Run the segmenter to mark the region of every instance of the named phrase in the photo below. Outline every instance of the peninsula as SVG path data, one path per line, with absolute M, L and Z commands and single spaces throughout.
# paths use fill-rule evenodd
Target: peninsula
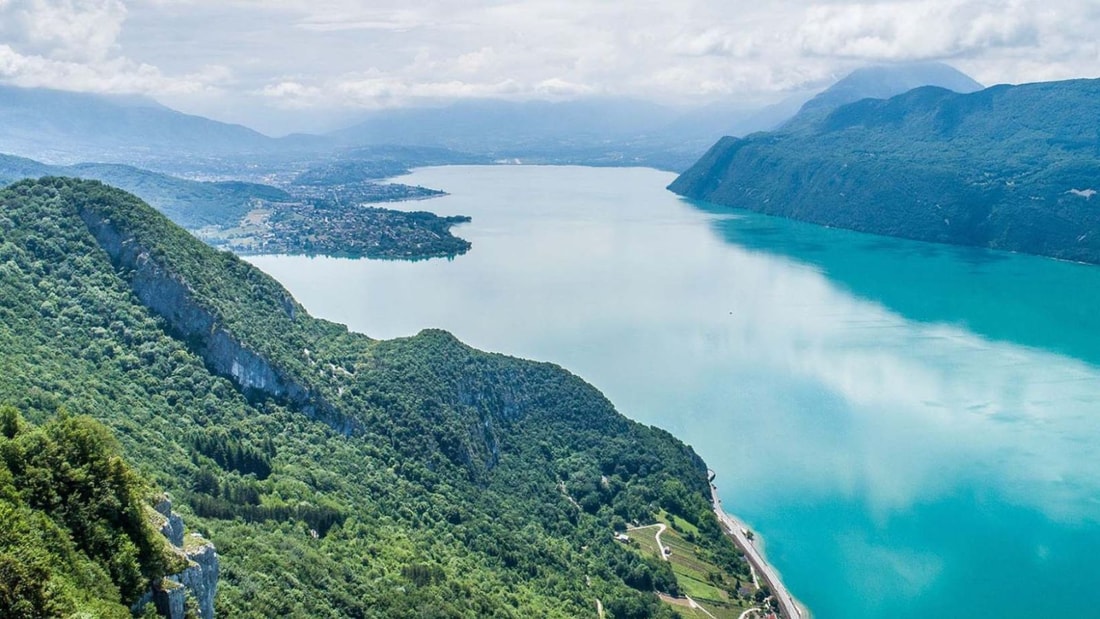
M 174 499 L 173 509 L 216 547 L 220 568 L 213 607 L 220 616 L 252 618 L 276 616 L 418 617 L 426 607 L 450 617 L 531 616 L 558 618 L 593 616 L 595 604 L 617 619 L 677 616 L 659 595 L 680 595 L 674 563 L 627 547 L 610 534 L 627 523 L 674 519 L 731 582 L 750 580 L 748 565 L 724 536 L 710 504 L 706 465 L 694 451 L 671 434 L 627 419 L 596 389 L 561 367 L 475 350 L 444 331 L 428 330 L 412 337 L 380 341 L 313 317 L 275 280 L 232 254 L 205 245 L 134 196 L 94 181 L 44 177 L 0 189 L 0 401 L 40 428 L 68 414 L 93 417 L 117 440 L 118 454 Z M 67 598 L 77 612 L 102 602 L 115 610 L 132 607 L 167 571 L 151 563 L 127 563 L 125 571 L 97 570 L 83 575 L 97 590 L 98 599 Z M 50 558 L 34 582 L 64 577 L 67 566 Z M 64 504 L 31 505 L 45 518 L 66 518 Z M 680 543 L 670 530 L 661 543 Z M 135 495 L 134 506 L 153 498 Z M 0 510 L 11 497 L 0 492 Z

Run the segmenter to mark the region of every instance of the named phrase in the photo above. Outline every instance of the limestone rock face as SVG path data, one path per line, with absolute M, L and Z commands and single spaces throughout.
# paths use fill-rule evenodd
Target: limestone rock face
M 349 435 L 359 430 L 356 421 L 340 414 L 319 394 L 259 354 L 231 333 L 215 312 L 198 301 L 189 283 L 164 265 L 146 248 L 141 246 L 133 236 L 118 228 L 112 221 L 93 211 L 85 209 L 79 215 L 98 242 L 117 266 L 125 270 L 133 290 L 142 303 L 166 320 L 172 330 L 194 345 L 195 350 L 215 373 L 232 379 L 246 395 L 261 395 L 293 403 L 309 416 L 323 421 L 339 432 Z M 287 296 L 279 300 L 283 310 L 292 318 L 298 313 L 293 298 Z
M 213 619 L 215 615 L 214 608 L 214 603 L 220 570 L 219 559 L 214 545 L 193 532 L 186 541 L 185 554 L 189 561 L 189 567 L 180 574 L 169 578 L 178 578 L 178 582 L 182 584 L 188 595 L 196 601 L 202 619 Z
M 176 513 L 171 511 L 172 505 L 171 500 L 166 497 L 156 503 L 155 510 L 165 518 L 165 522 L 160 527 L 160 531 L 169 541 L 174 547 L 182 547 L 184 540 L 184 524 L 182 518 Z
M 138 614 L 149 602 L 154 604 L 158 614 L 173 619 L 184 619 L 188 601 L 192 599 L 201 619 L 215 619 L 214 603 L 220 570 L 219 558 L 214 545 L 196 532 L 185 536 L 183 519 L 173 511 L 170 498 L 166 495 L 155 504 L 154 523 L 169 542 L 173 553 L 186 560 L 186 567 L 178 573 L 168 575 L 137 601 L 132 610 Z

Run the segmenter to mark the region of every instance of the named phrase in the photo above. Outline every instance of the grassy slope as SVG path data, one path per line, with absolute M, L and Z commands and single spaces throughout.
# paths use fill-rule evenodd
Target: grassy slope
M 688 521 L 662 511 L 655 518 L 669 527 L 661 535 L 662 544 L 671 550 L 668 561 L 676 578 L 681 594 L 690 597 L 718 619 L 736 619 L 744 611 L 757 605 L 752 600 L 741 598 L 734 594 L 742 582 L 752 582 L 744 579 L 744 574 L 723 567 L 706 546 L 698 528 Z M 660 551 L 655 540 L 656 527 L 633 529 L 627 535 L 637 544 L 637 548 L 645 557 L 660 557 Z M 692 611 L 706 617 L 700 612 L 682 608 L 682 604 L 675 604 L 679 613 L 689 616 Z

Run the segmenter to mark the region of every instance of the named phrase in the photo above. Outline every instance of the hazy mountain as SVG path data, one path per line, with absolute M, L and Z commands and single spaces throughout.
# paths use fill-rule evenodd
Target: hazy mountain
M 964 95 L 935 87 L 923 87 L 889 99 L 865 99 L 841 107 L 813 122 L 793 123 L 776 132 L 722 140 L 669 188 L 688 197 L 832 226 L 915 239 L 1012 250 L 1100 264 L 1100 215 L 1095 198 L 1100 189 L 1100 80 L 1075 80 L 1014 86 L 999 86 Z
M 334 137 L 352 144 L 391 144 L 447 147 L 476 153 L 512 151 L 523 147 L 557 145 L 564 147 L 637 137 L 673 121 L 680 114 L 677 110 L 646 102 L 622 99 L 587 99 L 559 102 L 535 101 L 518 102 L 486 99 L 457 102 L 446 107 L 393 109 L 375 112 L 353 127 L 333 133 Z
M 840 106 L 867 98 L 886 99 L 923 86 L 936 86 L 959 93 L 971 93 L 982 89 L 983 85 L 949 65 L 941 63 L 906 63 L 866 67 L 855 70 L 802 105 L 792 122 L 802 123 L 818 119 Z
M 145 97 L 87 94 L 44 89 L 30 89 L 0 85 L 0 151 L 34 158 L 52 163 L 71 163 L 90 160 L 138 163 L 149 160 L 228 156 L 252 153 L 272 153 L 327 148 L 330 142 L 315 136 L 291 136 L 276 140 L 243 126 L 224 123 L 175 111 Z
M 460 102 L 445 107 L 396 109 L 375 112 L 353 127 L 330 134 L 345 144 L 390 144 L 444 147 L 501 160 L 518 160 L 526 163 L 575 164 L 603 166 L 641 165 L 680 171 L 691 165 L 717 138 L 730 133 L 770 129 L 790 117 L 797 108 L 788 101 L 761 109 L 725 101 L 695 108 L 670 107 L 631 99 L 593 98 L 562 102 L 478 100 Z
M 538 101 L 466 100 L 442 107 L 393 109 L 368 113 L 357 125 L 323 136 L 295 134 L 275 139 L 245 127 L 178 112 L 145 97 L 100 95 L 0 86 L 0 151 L 57 164 L 94 160 L 131 164 L 160 171 L 204 175 L 227 169 L 226 162 L 265 169 L 285 169 L 315 158 L 324 159 L 339 147 L 388 145 L 448 148 L 486 158 L 541 163 L 604 165 L 644 165 L 679 171 L 689 166 L 719 137 L 772 129 L 788 119 L 804 98 L 799 95 L 760 109 L 728 102 L 693 108 L 677 108 L 626 98 L 589 98 L 560 102 Z M 804 105 L 800 117 L 863 97 L 888 96 L 917 85 L 932 84 L 964 91 L 979 85 L 944 64 L 878 66 L 857 71 Z M 239 176 L 248 169 L 235 169 Z

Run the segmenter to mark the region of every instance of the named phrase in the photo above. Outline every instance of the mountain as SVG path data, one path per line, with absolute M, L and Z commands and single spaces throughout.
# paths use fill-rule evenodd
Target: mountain
M 975 92 L 985 87 L 981 84 L 954 68 L 944 63 L 904 63 L 860 68 L 852 72 L 802 105 L 791 122 L 796 123 L 813 122 L 839 107 L 864 99 L 886 99 L 923 86 L 935 86 L 963 94 Z
M 701 560 L 690 591 L 709 590 L 733 617 L 757 602 L 739 597 L 741 583 L 752 582 L 743 557 L 725 537 L 711 509 L 706 466 L 692 450 L 664 431 L 626 420 L 596 389 L 560 367 L 474 350 L 441 330 L 384 342 L 350 332 L 340 325 L 313 318 L 275 280 L 234 256 L 208 247 L 133 196 L 93 181 L 47 178 L 0 189 L 0 402 L 16 407 L 34 425 L 65 415 L 89 415 L 115 434 L 121 454 L 155 486 L 170 493 L 188 524 L 215 544 L 222 568 L 214 607 L 222 617 L 591 617 L 599 605 L 614 618 L 675 616 L 654 591 L 678 594 L 690 583 L 637 541 L 612 537 L 629 523 L 667 522 L 680 531 L 676 546 Z M 0 565 L 11 530 L 0 530 Z M 128 604 L 139 585 L 114 594 Z M 141 565 L 127 564 L 127 574 L 141 573 Z M 100 474 L 83 477 L 94 488 Z
M 232 125 L 174 111 L 147 98 L 89 94 L 43 89 L 31 89 L 0 85 L 0 152 L 8 152 L 56 163 L 72 163 L 82 160 L 117 160 L 121 156 L 134 160 L 170 153 L 200 155 L 223 155 L 233 153 L 264 152 L 276 147 L 277 141 L 240 125 Z
M 572 164 L 602 166 L 650 166 L 665 169 L 682 170 L 699 156 L 717 135 L 707 132 L 704 144 L 695 143 L 673 125 L 685 115 L 685 110 L 632 99 L 595 97 L 568 101 L 529 101 L 521 102 L 485 99 L 464 101 L 441 107 L 408 108 L 378 111 L 369 115 L 356 125 L 329 135 L 347 145 L 378 145 L 387 144 L 443 147 L 498 160 L 537 164 Z
M 722 140 L 669 187 L 674 192 L 695 199 L 854 230 L 921 240 L 1009 250 L 1100 264 L 1100 215 L 1093 200 L 1100 187 L 1100 80 L 1073 80 L 1012 86 L 998 86 L 965 95 L 934 87 L 919 88 L 887 100 L 867 99 L 838 108 L 815 122 L 790 125 L 777 132 Z
M 532 101 L 518 102 L 488 99 L 463 101 L 443 107 L 382 110 L 371 114 L 355 126 L 330 134 L 343 141 L 356 145 L 379 144 L 438 146 L 474 153 L 502 153 L 553 146 L 566 148 L 634 138 L 674 120 L 678 114 L 676 110 L 647 102 L 625 99 L 590 98 L 564 102 Z
M 61 416 L 39 428 L 28 425 L 16 409 L 5 405 L 0 408 L 0 507 L 5 529 L 0 536 L 0 612 L 5 617 L 69 616 L 78 611 L 96 610 L 96 616 L 129 617 L 128 601 L 136 601 L 150 579 L 163 577 L 168 570 L 163 549 L 165 542 L 145 520 L 143 480 L 120 460 L 116 444 L 104 427 L 87 418 Z

